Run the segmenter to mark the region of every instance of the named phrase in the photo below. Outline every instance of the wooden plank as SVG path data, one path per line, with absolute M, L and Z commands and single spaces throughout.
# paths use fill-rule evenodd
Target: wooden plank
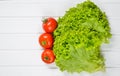
M 41 34 L 0 34 L 0 50 L 36 50 L 37 49 L 38 50 L 43 48 L 39 45 L 38 39 L 40 35 Z M 120 41 L 120 35 L 113 35 L 113 36 L 110 40 L 110 44 L 103 44 L 102 46 L 102 50 L 105 51 L 114 51 L 112 50 L 118 51 L 120 48 L 120 43 L 119 45 Z
M 42 49 L 40 45 L 39 46 L 38 37 L 39 39 L 39 34 L 34 34 L 36 35 L 32 34 L 10 34 L 12 35 L 8 34 L 1 34 L 0 37 L 0 45 L 1 45 L 0 49 L 3 49 L 1 50 L 6 49 L 14 49 L 12 50 L 17 49 Z M 108 45 L 104 45 L 103 48 L 113 48 L 111 49 L 116 48 L 118 49 L 119 47 L 119 43 L 118 42 L 120 41 L 119 36 L 115 38 L 113 42 L 110 42 L 112 43 Z
M 110 39 L 110 43 L 108 44 L 104 44 L 103 43 L 102 48 L 104 51 L 108 49 L 108 51 L 112 50 L 116 50 L 119 51 L 120 47 L 120 43 L 119 45 L 120 41 L 120 35 L 112 35 L 114 36 Z
M 78 2 L 70 1 L 60 1 L 56 2 L 57 1 L 49 3 L 48 2 L 44 3 L 39 3 L 41 2 L 37 3 L 38 2 L 34 3 L 30 2 L 32 3 L 26 3 L 12 2 L 0 3 L 0 7 L 1 13 L 0 11 L 0 16 L 4 17 L 5 16 L 63 16 L 66 10 L 67 10 L 71 7 L 75 6 Z M 120 11 L 118 11 L 118 10 L 120 6 L 120 4 L 116 2 L 117 3 L 111 3 L 113 4 L 109 3 L 102 3 L 99 1 L 95 1 L 95 2 L 100 8 L 106 12 L 109 17 L 120 17 Z
M 44 32 L 42 26 L 42 19 L 45 17 L 4 17 L 0 18 L 0 34 L 22 34 L 20 33 L 25 34 L 34 34 L 43 33 Z M 57 20 L 58 17 L 53 17 Z
M 0 67 L 0 76 L 63 76 L 68 76 L 68 74 L 66 75 L 66 73 L 64 72 L 62 72 L 58 69 L 48 69 L 41 67 Z M 94 75 L 95 76 L 101 76 L 101 75 L 102 74 L 102 76 L 115 76 L 119 76 L 120 74 L 120 68 L 107 68 L 106 72 L 104 73 L 97 73 L 99 74 Z M 93 76 L 93 75 L 85 74 L 83 74 L 89 76 Z
M 106 76 L 119 76 L 120 74 L 120 68 L 108 68 L 107 71 Z
M 3 17 L 1 18 L 0 19 L 0 34 L 22 34 L 20 33 L 29 34 L 34 34 L 43 33 L 44 31 L 42 27 L 42 21 L 41 21 L 43 17 Z M 114 34 L 120 34 L 119 26 L 120 28 L 119 23 L 120 23 L 118 18 L 111 18 L 113 19 L 108 19 L 110 24 L 111 29 L 111 33 Z M 59 18 L 57 17 L 53 17 L 57 20 Z
M 0 67 L 0 76 L 63 76 L 63 74 L 57 69 L 51 69 L 40 67 Z
M 63 72 L 65 76 L 119 76 L 120 68 L 108 68 L 107 67 L 106 72 L 99 72 L 101 71 L 93 73 L 81 72 L 80 74 L 76 73 L 74 73 L 71 75 L 70 73 L 64 72 Z
M 42 49 L 40 45 L 39 44 L 38 40 L 39 36 L 39 34 L 0 34 L 0 49 L 4 50 L 5 48 L 6 50 L 13 49 L 11 50 L 19 49 L 17 50 L 22 49 L 22 50 L 29 49 L 27 50 L 35 49 L 33 50 L 38 49 Z
M 45 64 L 41 59 L 41 54 L 43 50 L 28 50 L 30 51 L 23 50 L 25 51 L 21 50 L 17 51 L 13 50 L 6 51 L 2 50 L 4 51 L 0 51 L 0 67 L 32 67 L 30 66 L 35 67 L 40 67 L 44 66 L 44 67 L 52 69 L 51 68 L 53 69 L 58 67 L 54 64 L 56 63 L 49 64 Z
M 6 34 L 6 33 L 10 34 L 11 33 L 17 33 L 15 34 L 24 33 L 29 33 L 27 34 L 31 33 L 34 34 L 32 33 L 36 34 L 40 32 L 43 32 L 41 18 L 43 17 L 36 17 L 38 18 L 34 17 L 32 17 L 28 18 L 30 17 L 26 18 L 20 17 L 21 18 L 14 17 L 16 18 L 9 17 L 11 18 L 0 18 L 0 33 Z
M 120 20 L 119 22 L 120 19 L 118 18 L 119 19 L 112 18 L 114 19 L 109 19 L 108 18 L 111 29 L 111 33 L 114 34 L 120 34 L 119 26 Z
M 30 67 L 28 66 L 34 66 L 32 67 L 36 66 L 40 67 L 41 66 L 45 66 L 49 68 L 57 68 L 54 63 L 49 65 L 46 65 L 41 59 L 41 54 L 43 50 L 32 50 L 28 51 L 24 50 L 18 50 L 20 51 L 12 50 L 6 51 L 2 50 L 1 52 L 0 50 L 0 67 L 5 66 L 9 66 L 7 67 L 13 66 L 11 67 L 18 66 L 26 66 Z M 104 57 L 105 57 L 106 62 L 105 60 L 106 67 L 120 67 L 120 60 L 117 58 L 120 58 L 120 52 L 102 52 Z
M 24 65 L 28 66 L 37 65 L 43 65 L 44 64 L 41 59 L 41 53 L 42 51 L 41 50 L 37 50 L 37 53 L 35 49 L 35 52 L 34 49 L 31 53 L 31 51 L 24 51 L 20 52 L 22 51 L 16 51 L 18 52 L 14 51 L 11 50 L 9 51 L 3 52 L 5 51 L 0 52 L 0 65 L 7 66 L 12 66 L 10 65 L 14 66 L 17 65 L 21 66 Z
M 120 67 L 120 59 L 119 61 L 120 56 L 120 52 L 102 52 L 104 57 L 106 61 L 105 60 L 106 67 Z
M 49 3 L 18 3 L 14 2 L 16 3 L 0 3 L 0 7 L 1 13 L 0 11 L 0 16 L 58 16 L 63 14 L 66 8 L 68 8 L 70 6 L 68 2 L 68 4 L 65 4 L 65 2 L 55 3 L 56 4 L 52 3 L 47 4 Z
M 53 2 L 55 3 L 60 2 L 67 2 L 65 1 L 70 2 L 77 2 L 77 3 L 82 1 L 86 1 L 84 0 L 74 0 L 76 1 L 72 0 L 58 0 L 60 1 L 52 0 L 2 0 L 0 1 L 1 3 L 10 2 L 17 2 L 21 3 L 19 2 L 26 3 L 35 3 L 33 2 L 39 3 L 37 2 L 44 3 L 48 3 L 46 2 L 50 3 L 54 3 Z M 113 2 L 117 3 L 120 2 L 119 0 L 91 0 L 94 1 L 100 1 L 104 3 L 106 2 L 109 3 L 115 3 Z

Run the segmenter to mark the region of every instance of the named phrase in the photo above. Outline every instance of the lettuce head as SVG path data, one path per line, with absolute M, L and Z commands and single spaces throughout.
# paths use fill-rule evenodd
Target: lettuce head
M 103 13 L 99 7 L 89 0 L 87 0 L 82 3 L 78 4 L 74 7 L 71 8 L 67 11 L 66 11 L 65 15 L 59 18 L 58 21 L 58 26 L 56 30 L 55 30 L 53 34 L 54 36 L 54 44 L 53 49 L 56 56 L 56 60 L 55 61 L 56 65 L 60 68 L 61 71 L 67 71 L 72 73 L 75 72 L 81 73 L 79 72 L 83 71 L 90 72 L 90 73 L 98 71 L 104 71 L 105 69 L 105 60 L 101 53 L 101 45 L 104 43 L 109 43 L 109 39 L 111 38 L 110 28 L 108 20 L 106 15 L 104 12 Z

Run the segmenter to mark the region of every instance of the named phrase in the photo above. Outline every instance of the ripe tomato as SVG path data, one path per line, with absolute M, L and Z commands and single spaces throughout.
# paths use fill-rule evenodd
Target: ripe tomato
M 51 33 L 55 30 L 57 26 L 57 21 L 53 18 L 52 17 L 45 19 L 43 22 L 43 29 L 46 31 L 44 32 Z
M 52 34 L 46 33 L 42 33 L 44 34 L 40 35 L 39 40 L 40 45 L 44 48 L 46 49 L 51 48 L 52 48 L 53 44 L 53 38 Z
M 41 57 L 41 58 L 44 62 L 48 64 L 53 63 L 55 59 L 55 54 L 54 56 L 53 50 L 47 49 L 43 51 Z

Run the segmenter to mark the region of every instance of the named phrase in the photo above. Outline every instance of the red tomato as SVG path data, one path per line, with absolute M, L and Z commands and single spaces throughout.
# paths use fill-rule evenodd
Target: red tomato
M 53 50 L 47 49 L 43 51 L 41 57 L 41 58 L 44 62 L 48 64 L 53 63 L 55 59 L 55 54 L 54 56 Z
M 46 49 L 51 48 L 52 48 L 53 44 L 53 38 L 52 34 L 46 33 L 42 33 L 44 34 L 40 35 L 39 40 L 40 45 L 44 48 Z
M 57 21 L 53 18 L 50 17 L 50 18 L 45 19 L 43 22 L 43 29 L 46 31 L 44 32 L 51 33 L 56 29 L 57 25 Z

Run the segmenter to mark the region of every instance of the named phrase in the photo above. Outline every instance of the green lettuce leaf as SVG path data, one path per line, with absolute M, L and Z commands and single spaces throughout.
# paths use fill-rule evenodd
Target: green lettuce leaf
M 79 4 L 75 7 L 70 8 L 65 14 L 64 16 L 59 18 L 58 21 L 58 26 L 56 30 L 55 30 L 53 34 L 54 36 L 54 44 L 53 49 L 56 56 L 56 60 L 55 61 L 56 65 L 60 68 L 61 71 L 65 71 L 65 70 L 72 73 L 73 72 L 78 72 L 85 71 L 89 72 L 104 71 L 105 69 L 105 63 L 104 65 L 105 60 L 101 53 L 101 45 L 104 43 L 109 43 L 109 39 L 111 38 L 110 28 L 108 20 L 106 14 L 99 9 L 94 3 L 88 0 L 84 2 Z

